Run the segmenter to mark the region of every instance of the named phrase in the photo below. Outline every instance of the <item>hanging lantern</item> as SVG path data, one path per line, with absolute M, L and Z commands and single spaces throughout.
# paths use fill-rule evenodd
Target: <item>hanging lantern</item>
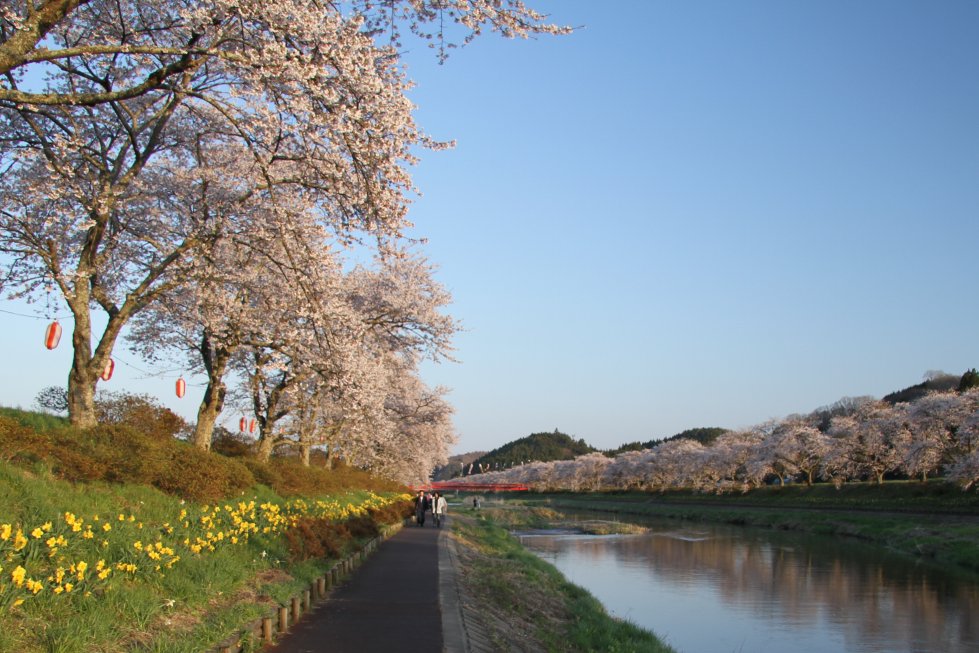
M 241 432 L 245 432 L 247 425 L 247 421 L 245 417 L 241 417 L 240 420 L 239 424 L 240 430 Z
M 176 382 L 176 397 L 181 398 L 185 395 L 186 389 L 186 382 L 181 376 Z
M 107 381 L 111 379 L 114 369 L 114 361 L 110 358 L 107 363 L 101 375 L 101 379 L 104 381 Z
M 254 433 L 256 429 L 256 421 L 254 418 L 250 420 L 248 429 L 250 433 Z
M 45 338 L 45 345 L 47 349 L 52 350 L 58 346 L 62 333 L 62 327 L 56 320 L 47 326 Z

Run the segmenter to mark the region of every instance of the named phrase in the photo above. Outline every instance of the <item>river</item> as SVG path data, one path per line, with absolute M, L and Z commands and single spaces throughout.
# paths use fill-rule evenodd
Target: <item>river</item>
M 524 546 L 556 566 L 572 582 L 589 590 L 612 614 L 651 630 L 681 653 L 757 653 L 765 651 L 820 653 L 976 653 L 979 649 L 979 579 L 931 567 L 859 542 L 842 539 L 729 526 L 663 520 L 641 522 L 651 529 L 644 535 L 591 536 L 556 532 L 518 534 Z

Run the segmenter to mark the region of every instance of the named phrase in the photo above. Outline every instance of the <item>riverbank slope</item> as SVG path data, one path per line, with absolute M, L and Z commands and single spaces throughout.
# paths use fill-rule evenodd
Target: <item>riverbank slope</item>
M 469 628 L 474 621 L 480 633 L 481 642 L 487 651 L 534 652 L 611 651 L 657 653 L 676 653 L 653 634 L 630 623 L 611 617 L 597 599 L 581 588 L 569 582 L 551 565 L 526 550 L 491 516 L 492 512 L 466 509 L 452 515 L 452 549 L 457 562 L 456 578 L 463 612 Z

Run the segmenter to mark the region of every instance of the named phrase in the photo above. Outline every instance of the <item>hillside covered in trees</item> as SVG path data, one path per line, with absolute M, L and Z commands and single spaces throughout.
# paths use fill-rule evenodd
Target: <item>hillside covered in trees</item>
M 595 452 L 595 448 L 587 444 L 583 439 L 576 440 L 556 429 L 550 433 L 545 432 L 535 433 L 511 442 L 489 452 L 473 461 L 473 472 L 479 471 L 480 467 L 485 470 L 506 468 L 532 461 L 544 462 L 558 460 L 568 460 L 584 454 Z M 466 473 L 470 473 L 467 467 Z
M 708 445 L 713 442 L 716 438 L 728 431 L 728 429 L 717 427 L 703 427 L 688 429 L 667 438 L 660 440 L 650 440 L 643 442 L 634 442 L 625 444 L 615 449 L 604 452 L 611 457 L 629 451 L 639 451 L 645 449 L 650 449 L 665 442 L 683 439 L 694 440 L 704 445 Z

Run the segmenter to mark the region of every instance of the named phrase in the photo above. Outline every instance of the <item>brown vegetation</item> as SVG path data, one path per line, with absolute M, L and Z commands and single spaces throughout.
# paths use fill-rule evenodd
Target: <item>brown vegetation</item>
M 128 424 L 101 424 L 84 430 L 66 425 L 48 429 L 35 429 L 13 415 L 0 415 L 0 458 L 22 467 L 40 464 L 47 466 L 55 476 L 73 482 L 99 481 L 148 485 L 187 500 L 212 501 L 236 495 L 247 488 L 261 483 L 283 496 L 313 496 L 356 487 L 395 491 L 404 489 L 399 484 L 379 479 L 362 470 L 350 467 L 338 461 L 305 467 L 298 460 L 275 458 L 266 464 L 251 458 L 248 449 L 236 451 L 237 457 L 202 451 L 181 440 L 163 436 L 154 429 L 149 434 Z

